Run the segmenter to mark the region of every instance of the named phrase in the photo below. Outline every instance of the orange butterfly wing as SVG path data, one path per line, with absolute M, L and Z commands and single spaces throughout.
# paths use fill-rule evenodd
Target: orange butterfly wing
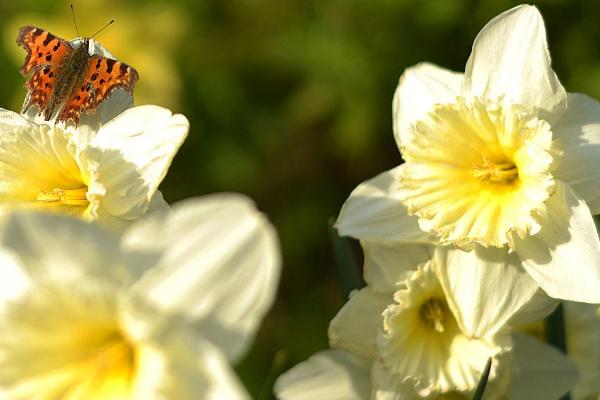
M 20 72 L 23 76 L 30 77 L 26 84 L 29 94 L 28 102 L 23 109 L 23 113 L 33 105 L 38 105 L 48 119 L 50 110 L 45 107 L 54 89 L 59 71 L 60 65 L 71 55 L 74 50 L 66 40 L 62 39 L 43 29 L 31 26 L 20 27 L 17 43 L 25 49 L 27 53 L 24 63 L 20 69 Z
M 88 114 L 93 113 L 98 105 L 107 98 L 114 89 L 121 88 L 132 94 L 135 84 L 139 77 L 137 71 L 133 68 L 126 64 L 113 59 L 97 56 L 92 56 L 89 61 L 86 74 L 81 87 L 71 96 L 58 118 L 65 121 L 71 119 L 78 124 L 81 113 Z
M 34 70 L 43 66 L 59 65 L 65 57 L 69 56 L 74 50 L 67 41 L 56 36 L 49 32 L 39 28 L 31 26 L 20 27 L 17 43 L 23 47 L 27 52 L 25 61 L 20 70 L 21 75 L 27 76 Z

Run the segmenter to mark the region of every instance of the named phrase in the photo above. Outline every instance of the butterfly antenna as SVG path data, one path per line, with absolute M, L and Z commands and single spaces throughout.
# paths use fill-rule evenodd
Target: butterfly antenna
M 90 37 L 90 39 L 94 37 L 105 29 L 113 23 L 116 21 L 113 19 L 109 22 L 95 33 Z
M 76 29 L 77 37 L 81 37 L 79 33 L 75 17 L 74 11 L 74 7 L 72 3 L 70 3 L 70 6 L 72 14 L 73 21 Z

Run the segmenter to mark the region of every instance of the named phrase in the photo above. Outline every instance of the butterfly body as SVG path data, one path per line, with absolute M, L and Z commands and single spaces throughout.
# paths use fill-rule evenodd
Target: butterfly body
M 28 78 L 26 87 L 29 91 L 28 99 L 23 108 L 23 113 L 35 105 L 47 121 L 56 115 L 56 121 L 72 121 L 77 125 L 81 114 L 92 114 L 114 89 L 121 88 L 132 94 L 138 76 L 137 72 L 131 67 L 114 59 L 90 54 L 91 40 L 84 38 L 78 47 L 42 29 L 30 26 L 20 28 L 17 43 L 27 50 L 27 56 L 20 73 Z

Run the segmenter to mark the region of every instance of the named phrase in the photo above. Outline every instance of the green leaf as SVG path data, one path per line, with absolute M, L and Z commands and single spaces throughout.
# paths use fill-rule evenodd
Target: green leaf
M 556 308 L 545 320 L 545 334 L 547 342 L 562 352 L 563 354 L 566 353 L 566 343 L 564 323 L 564 317 L 563 308 L 561 302 Z
M 556 308 L 545 320 L 545 337 L 547 342 L 565 354 L 567 353 L 566 343 L 565 328 L 563 306 L 561 302 Z M 568 393 L 559 399 L 562 400 L 569 400 L 570 398 Z
M 279 350 L 274 356 L 268 373 L 257 400 L 269 400 L 274 398 L 273 394 L 273 386 L 277 378 L 283 371 L 285 367 L 288 362 L 288 353 L 284 350 Z
M 491 368 L 492 362 L 492 358 L 489 358 L 487 362 L 479 382 L 472 400 L 481 400 L 483 396 L 486 386 L 488 382 L 489 375 Z
M 350 239 L 340 237 L 333 226 L 334 221 L 330 218 L 329 225 L 330 239 L 332 244 L 337 271 L 344 298 L 347 299 L 351 291 L 360 288 L 364 286 L 364 282 L 362 278 L 361 269 L 358 263 L 355 255 L 351 247 Z

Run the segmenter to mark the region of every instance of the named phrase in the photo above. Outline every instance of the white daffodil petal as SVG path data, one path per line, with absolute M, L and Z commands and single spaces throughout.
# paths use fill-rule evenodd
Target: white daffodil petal
M 331 347 L 344 349 L 365 357 L 372 357 L 376 356 L 376 338 L 378 331 L 382 328 L 383 324 L 382 312 L 393 300 L 391 295 L 383 295 L 375 292 L 369 286 L 352 293 L 349 300 L 344 305 L 330 323 L 328 333 L 330 343 Z
M 554 311 L 560 302 L 559 300 L 548 296 L 543 290 L 538 289 L 530 301 L 517 311 L 507 324 L 513 326 L 533 323 L 541 320 Z
M 391 295 L 416 269 L 418 265 L 430 259 L 433 251 L 430 246 L 418 244 L 409 244 L 367 241 L 361 241 L 365 259 L 364 264 L 364 274 L 365 280 L 374 291 Z
M 548 200 L 546 214 L 539 217 L 541 229 L 537 234 L 523 238 L 514 237 L 515 249 L 524 267 L 532 277 L 549 296 L 566 300 L 595 303 L 600 303 L 600 242 L 591 213 L 584 201 L 567 185 L 558 181 L 557 190 Z
M 181 114 L 172 115 L 170 111 L 161 107 L 148 105 L 130 108 L 102 127 L 93 141 L 93 145 L 101 150 L 101 159 L 99 160 L 95 179 L 108 189 L 103 200 L 103 205 L 110 214 L 127 219 L 137 219 L 146 212 L 149 202 L 165 175 L 175 154 L 187 136 L 190 122 Z
M 472 52 L 465 69 L 463 96 L 481 96 L 491 99 L 507 96 L 513 102 L 532 110 L 538 110 L 546 121 L 552 122 L 561 115 L 566 106 L 566 93 L 551 67 L 551 62 L 547 44 L 544 22 L 539 12 L 534 6 L 520 5 L 497 16 L 484 27 L 475 39 Z
M 240 400 L 250 398 L 228 364 L 226 359 L 210 342 L 194 340 L 188 335 L 178 335 L 154 346 L 150 344 L 139 348 L 139 368 L 137 378 L 134 382 L 131 398 L 137 400 L 149 399 L 166 400 L 219 400 L 223 399 Z
M 510 399 L 519 400 L 539 400 L 558 399 L 572 387 L 577 380 L 577 371 L 571 361 L 564 355 L 555 349 L 543 343 L 524 334 L 514 333 L 513 338 L 514 342 L 513 361 L 511 372 L 512 378 Z
M 28 128 L 32 127 L 34 124 L 20 114 L 7 110 L 0 108 L 0 132 L 4 133 L 12 131 L 15 127 Z
M 101 206 L 94 210 L 95 213 L 94 218 L 97 223 L 115 232 L 120 233 L 124 232 L 134 221 L 114 216 Z M 164 199 L 161 192 L 157 190 L 149 203 L 148 208 L 144 216 L 148 216 L 154 213 L 169 213 L 171 209 L 167 202 Z
M 131 250 L 164 251 L 158 267 L 154 268 L 142 278 L 134 288 L 133 307 L 146 315 L 150 324 L 154 323 L 152 310 L 158 309 L 163 313 L 180 314 L 195 322 L 202 334 L 225 352 L 229 358 L 235 358 L 244 350 L 253 336 L 262 318 L 273 302 L 279 277 L 280 261 L 277 238 L 273 229 L 264 216 L 256 210 L 252 201 L 242 195 L 220 194 L 184 201 L 174 206 L 173 213 L 158 213 L 132 226 L 124 235 L 125 247 Z
M 519 264 L 519 258 L 513 253 L 509 254 L 506 249 L 486 248 L 478 247 L 474 250 L 467 252 L 461 250 L 438 247 L 435 251 L 435 271 L 447 297 L 449 303 L 454 310 L 457 321 L 468 336 L 477 337 L 488 337 L 498 332 L 513 315 L 531 299 L 538 289 L 538 285 Z
M 574 400 L 582 400 L 596 398 L 600 395 L 600 310 L 598 304 L 592 304 L 568 302 L 564 302 L 565 331 L 566 335 L 568 353 L 570 357 L 575 363 L 579 371 L 580 378 L 576 385 L 571 389 L 571 395 Z
M 117 88 L 99 105 L 93 114 L 82 114 L 80 120 L 79 126 L 89 126 L 92 130 L 96 131 L 123 112 L 133 106 L 133 96 L 129 93 L 122 89 Z
M 337 219 L 336 226 L 340 235 L 345 236 L 350 236 L 363 240 L 398 241 L 410 241 L 425 240 L 426 236 L 421 230 L 415 217 L 408 216 L 406 208 L 401 202 L 398 195 L 400 184 L 398 178 L 402 165 L 382 173 L 373 178 L 362 183 L 352 192 L 344 204 Z
M 35 213 L 25 213 L 15 212 L 9 216 L 0 238 L 0 244 L 5 248 L 13 250 L 19 257 L 22 267 L 27 274 L 45 280 L 57 281 L 65 283 L 76 282 L 81 279 L 98 279 L 107 282 L 112 280 L 116 285 L 121 285 L 132 278 L 128 276 L 121 259 L 118 238 L 100 229 L 90 227 L 89 223 L 62 215 Z M 81 257 L 85 257 L 86 263 L 81 262 Z M 76 237 L 76 247 L 72 246 Z
M 553 137 L 559 141 L 559 146 L 563 153 L 555 173 L 556 177 L 569 185 L 585 200 L 593 215 L 600 214 L 600 102 L 583 94 L 575 93 L 568 93 L 568 108 L 559 120 L 552 127 Z
M 392 110 L 393 114 L 393 121 L 394 137 L 399 148 L 407 141 L 411 133 L 411 126 L 429 113 L 435 104 L 453 102 L 460 93 L 464 74 L 451 71 L 426 62 L 406 69 L 400 78 L 398 86 L 394 95 Z
M 0 265 L 2 266 L 0 269 L 0 313 L 2 312 L 4 307 L 11 302 L 23 297 L 31 287 L 31 281 L 26 271 L 24 271 L 19 258 L 17 254 L 8 249 L 3 249 L 0 253 Z
M 371 361 L 355 356 L 348 352 L 337 350 L 326 350 L 318 353 L 281 375 L 275 383 L 274 391 L 276 396 L 279 400 L 360 400 L 369 399 L 371 390 L 370 373 Z
M 150 201 L 150 203 L 147 211 L 147 215 L 157 212 L 158 213 L 167 213 L 172 211 L 169 205 L 164 199 L 161 192 L 157 190 Z

